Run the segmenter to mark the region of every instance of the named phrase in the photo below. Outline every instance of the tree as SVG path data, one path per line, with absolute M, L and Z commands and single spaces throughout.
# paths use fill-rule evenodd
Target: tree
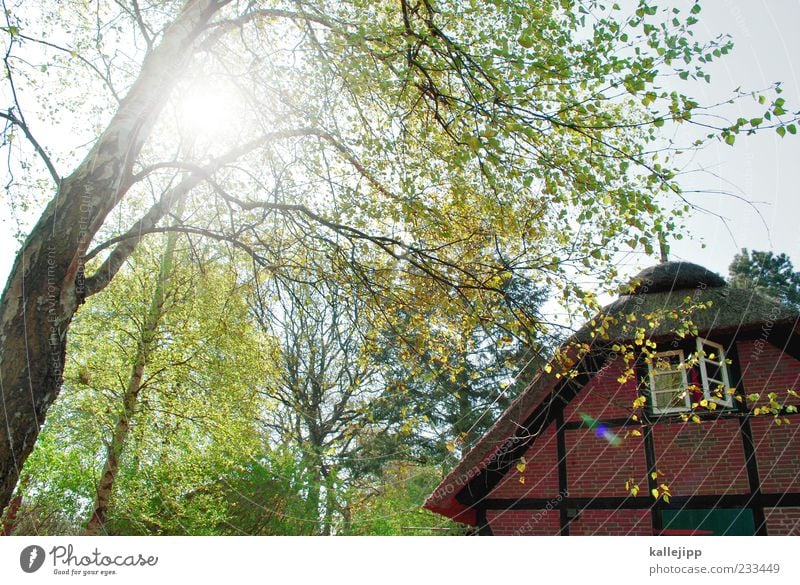
M 131 366 L 131 371 L 121 397 L 122 406 L 118 415 L 111 438 L 108 442 L 106 458 L 95 493 L 93 512 L 86 527 L 85 535 L 97 535 L 104 532 L 106 519 L 115 479 L 119 470 L 120 460 L 127 442 L 132 420 L 138 408 L 139 396 L 146 381 L 145 374 L 150 365 L 150 358 L 159 340 L 159 331 L 162 319 L 167 308 L 165 304 L 170 293 L 169 287 L 172 273 L 178 234 L 173 232 L 167 235 L 164 251 L 161 257 L 151 299 L 136 339 L 136 347 Z
M 384 330 L 376 342 L 376 359 L 388 389 L 386 398 L 378 403 L 374 417 L 396 422 L 399 431 L 393 436 L 398 445 L 415 446 L 417 457 L 439 459 L 455 451 L 457 445 L 467 449 L 472 441 L 480 438 L 530 380 L 558 345 L 558 333 L 550 333 L 541 311 L 547 292 L 530 281 L 514 278 L 504 283 L 504 295 L 485 308 L 493 317 L 475 323 L 454 314 L 447 323 L 431 312 L 402 313 L 388 330 Z M 436 323 L 437 331 L 432 333 L 425 327 L 428 322 Z
M 739 253 L 735 255 L 729 267 L 729 277 L 732 285 L 741 288 L 758 290 L 794 306 L 800 309 L 800 272 L 795 271 L 791 261 L 784 252 L 776 256 L 773 252 L 751 251 L 744 249 Z
M 194 0 L 150 4 L 127 0 L 102 6 L 88 19 L 79 1 L 23 13 L 20 2 L 5 11 L 5 138 L 16 205 L 38 214 L 16 258 L 0 303 L 0 376 L 6 425 L 0 439 L 0 506 L 6 505 L 49 409 L 61 389 L 68 330 L 81 304 L 107 286 L 144 237 L 160 231 L 179 231 L 224 241 L 250 254 L 256 266 L 273 274 L 295 269 L 311 250 L 312 263 L 301 266 L 306 279 L 358 284 L 373 306 L 439 306 L 476 320 L 513 273 L 531 274 L 568 293 L 576 291 L 575 268 L 612 279 L 611 256 L 625 245 L 652 251 L 652 233 L 673 234 L 679 222 L 659 194 L 681 194 L 670 146 L 654 148 L 664 123 L 692 123 L 703 111 L 692 97 L 659 89 L 659 76 L 704 77 L 703 64 L 730 49 L 726 39 L 703 43 L 691 38 L 699 3 L 685 14 L 642 0 L 632 16 L 594 0 L 449 2 L 399 0 L 395 2 Z M 731 144 L 738 132 L 767 128 L 797 132 L 782 97 L 759 95 L 769 110 L 760 117 L 719 123 L 703 118 L 699 123 Z M 40 138 L 71 110 L 84 124 L 65 145 Z M 210 211 L 215 221 L 190 216 L 176 227 L 168 219 L 179 201 Z M 215 94 L 224 98 L 199 108 L 189 98 Z M 228 127 L 213 123 L 228 111 L 236 114 Z M 402 289 L 396 286 L 398 272 L 412 277 Z M 198 108 L 206 117 L 203 123 L 190 122 Z M 48 176 L 52 184 L 44 191 L 40 178 Z
M 23 523 L 19 531 L 31 533 L 205 533 L 225 530 L 223 524 L 242 515 L 244 507 L 235 505 L 235 489 L 258 488 L 251 502 L 272 500 L 274 504 L 263 516 L 248 515 L 250 522 L 238 529 L 274 528 L 276 514 L 287 506 L 287 484 L 274 476 L 286 466 L 263 442 L 258 419 L 272 406 L 255 390 L 269 374 L 271 345 L 252 324 L 236 272 L 212 261 L 219 251 L 193 247 L 186 237 L 173 233 L 138 248 L 105 294 L 90 299 L 75 321 L 70 339 L 64 389 L 24 470 L 18 493 L 22 503 L 13 524 Z
M 313 284 L 286 281 L 271 287 L 261 287 L 253 300 L 253 310 L 264 332 L 279 342 L 280 349 L 275 379 L 263 389 L 277 404 L 275 411 L 265 414 L 264 423 L 275 443 L 289 445 L 301 455 L 298 465 L 308 470 L 308 500 L 313 513 L 309 520 L 318 521 L 318 534 L 331 534 L 334 513 L 338 508 L 337 493 L 346 480 L 351 460 L 357 460 L 368 441 L 370 427 L 377 428 L 384 422 L 373 417 L 374 404 L 383 394 L 373 362 L 365 351 L 365 332 L 368 325 L 361 318 L 362 303 L 350 297 L 346 291 L 323 283 Z

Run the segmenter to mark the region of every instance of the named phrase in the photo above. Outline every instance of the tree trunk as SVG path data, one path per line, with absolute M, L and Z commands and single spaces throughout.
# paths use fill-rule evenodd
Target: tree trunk
M 164 313 L 165 293 L 169 283 L 177 237 L 177 232 L 170 232 L 167 237 L 167 242 L 161 260 L 159 273 L 155 288 L 137 346 L 137 350 L 129 380 L 123 398 L 122 410 L 117 421 L 108 447 L 107 456 L 96 491 L 94 509 L 84 533 L 86 536 L 105 534 L 105 524 L 110 501 L 122 454 L 128 439 L 131 420 L 135 413 L 145 371 L 152 348 L 157 336 L 158 325 Z M 177 211 L 178 222 L 183 210 L 182 203 Z
M 131 169 L 160 111 L 192 53 L 198 36 L 213 15 L 227 0 L 188 0 L 182 11 L 165 32 L 160 43 L 145 60 L 138 78 L 88 155 L 71 175 L 61 180 L 56 195 L 50 202 L 18 253 L 0 301 L 0 416 L 5 422 L 0 437 L 0 510 L 8 504 L 25 461 L 33 447 L 49 407 L 59 393 L 66 350 L 66 335 L 73 316 L 85 297 L 83 259 L 88 246 L 109 213 L 129 189 Z
M 326 495 L 325 500 L 325 511 L 324 513 L 321 534 L 325 536 L 330 536 L 332 532 L 332 527 L 333 513 L 335 505 L 335 493 L 333 487 L 333 473 L 329 471 L 325 476 L 325 491 Z
M 2 528 L 0 531 L 0 535 L 5 536 L 11 536 L 16 528 L 17 522 L 17 517 L 23 501 L 23 497 L 22 494 L 18 494 L 10 502 L 3 517 Z

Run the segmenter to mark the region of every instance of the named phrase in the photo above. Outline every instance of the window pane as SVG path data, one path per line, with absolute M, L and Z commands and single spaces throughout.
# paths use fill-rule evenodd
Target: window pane
M 659 372 L 654 374 L 654 389 L 656 392 L 668 390 L 683 389 L 683 372 L 679 371 L 671 371 L 669 372 Z
M 723 377 L 722 372 L 722 368 L 718 365 L 706 361 L 705 365 L 706 369 L 707 376 L 709 380 L 711 389 L 714 389 L 718 384 L 722 384 Z
M 655 373 L 659 373 L 667 371 L 673 370 L 679 367 L 682 361 L 681 356 L 677 354 L 673 354 L 671 355 L 657 355 L 654 364 Z
M 685 393 L 683 389 L 680 388 L 675 390 L 663 392 L 656 392 L 655 397 L 655 409 L 678 408 L 686 408 L 685 399 Z

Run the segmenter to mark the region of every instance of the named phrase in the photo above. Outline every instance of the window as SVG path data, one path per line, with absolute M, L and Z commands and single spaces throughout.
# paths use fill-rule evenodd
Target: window
M 730 386 L 725 360 L 724 348 L 719 344 L 698 337 L 696 341 L 703 389 L 704 398 L 722 406 L 733 407 L 733 396 L 727 391 Z
M 688 389 L 687 373 L 682 350 L 657 353 L 654 357 L 654 361 L 649 366 L 651 395 L 652 399 L 652 409 L 654 413 L 661 413 L 682 412 L 690 409 L 691 405 Z
M 699 337 L 695 340 L 697 350 L 689 364 L 685 359 L 683 350 L 668 351 L 656 353 L 649 367 L 650 402 L 653 414 L 664 414 L 690 411 L 693 403 L 706 399 L 720 406 L 733 407 L 733 397 L 729 392 L 730 382 L 727 370 L 724 348 L 719 344 Z

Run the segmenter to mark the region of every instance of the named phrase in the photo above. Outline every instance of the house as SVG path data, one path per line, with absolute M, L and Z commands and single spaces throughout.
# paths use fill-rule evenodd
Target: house
M 547 365 L 426 500 L 425 508 L 474 527 L 480 535 L 621 535 L 700 534 L 773 535 L 800 534 L 800 418 L 797 414 L 800 368 L 800 330 L 796 311 L 753 290 L 732 289 L 721 277 L 693 263 L 666 262 L 640 272 L 628 289 L 570 339 L 562 353 L 575 362 L 567 372 L 556 360 Z

